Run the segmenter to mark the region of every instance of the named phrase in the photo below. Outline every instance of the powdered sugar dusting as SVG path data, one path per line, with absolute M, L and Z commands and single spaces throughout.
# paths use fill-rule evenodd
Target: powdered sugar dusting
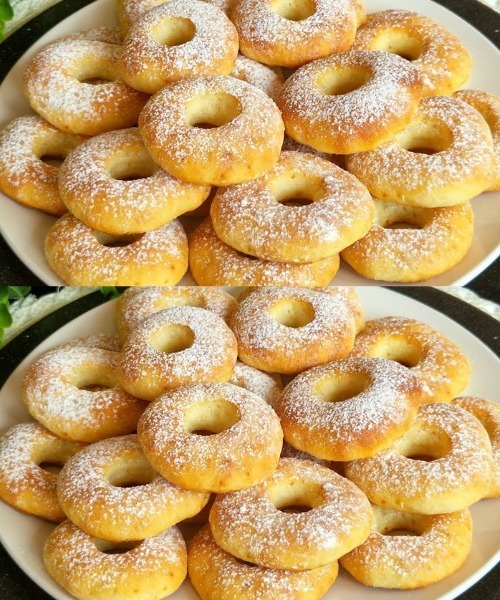
M 229 383 L 243 388 L 263 398 L 270 406 L 274 407 L 281 395 L 282 388 L 281 379 L 279 374 L 272 375 L 261 371 L 255 368 L 245 364 L 240 361 L 237 361 Z
M 235 77 L 248 83 L 260 89 L 275 101 L 283 86 L 283 76 L 271 68 L 247 57 L 241 54 L 238 54 L 231 76 Z

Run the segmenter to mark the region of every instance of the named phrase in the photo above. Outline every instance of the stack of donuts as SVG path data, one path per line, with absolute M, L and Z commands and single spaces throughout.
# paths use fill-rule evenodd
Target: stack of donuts
M 237 300 L 217 288 L 129 288 L 116 303 L 117 336 L 93 335 L 61 345 L 43 354 L 27 369 L 21 396 L 35 422 L 19 424 L 8 430 L 0 441 L 0 497 L 19 510 L 59 524 L 45 541 L 44 562 L 49 574 L 77 599 L 128 599 L 159 600 L 175 592 L 187 576 L 202 600 L 302 598 L 312 600 L 323 597 L 337 578 L 339 563 L 361 583 L 381 588 L 411 589 L 429 585 L 457 571 L 466 559 L 472 544 L 472 521 L 467 507 L 483 498 L 500 495 L 500 407 L 482 398 L 458 397 L 468 384 L 470 365 L 465 355 L 453 342 L 428 325 L 404 317 L 386 317 L 365 323 L 357 292 L 349 288 L 261 288 L 245 291 Z M 63 465 L 59 474 L 48 472 L 45 465 Z
M 339 268 L 340 256 L 363 277 L 388 281 L 416 282 L 441 274 L 461 261 L 473 241 L 473 214 L 469 201 L 485 190 L 499 190 L 500 99 L 483 91 L 457 89 L 468 81 L 472 58 L 460 40 L 430 18 L 403 10 L 389 10 L 367 15 L 361 0 L 171 0 L 117 0 L 119 30 L 100 28 L 73 34 L 47 45 L 29 62 L 24 79 L 24 94 L 37 115 L 20 117 L 7 126 L 0 137 L 0 190 L 19 202 L 61 217 L 49 231 L 44 249 L 49 266 L 66 282 L 76 285 L 170 285 L 178 283 L 189 268 L 198 285 L 328 285 Z

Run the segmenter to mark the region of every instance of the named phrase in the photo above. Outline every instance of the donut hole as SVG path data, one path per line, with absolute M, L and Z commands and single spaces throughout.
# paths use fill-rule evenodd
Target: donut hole
M 270 192 L 277 202 L 286 207 L 291 208 L 306 206 L 322 199 L 323 193 L 322 178 L 309 174 L 295 174 L 291 176 L 287 175 L 271 180 L 268 185 Z
M 101 246 L 112 248 L 121 247 L 125 247 L 137 242 L 141 240 L 144 234 L 139 234 L 117 235 L 107 234 L 103 232 L 94 231 L 94 236 Z
M 315 389 L 316 398 L 321 401 L 326 402 L 342 402 L 354 398 L 366 390 L 370 384 L 370 378 L 366 376 L 354 373 L 347 373 L 345 374 L 340 374 L 323 378 L 316 384 Z
M 124 554 L 140 546 L 143 540 L 136 541 L 122 542 L 113 542 L 96 538 L 93 539 L 94 544 L 98 551 L 104 554 L 113 555 L 120 554 Z
M 93 86 L 103 85 L 114 82 L 120 78 L 117 68 L 103 61 L 96 61 L 86 60 L 84 61 L 80 61 L 73 75 L 80 83 Z
M 414 154 L 433 155 L 448 150 L 453 142 L 453 137 L 450 128 L 443 123 L 435 122 L 424 123 L 415 121 L 394 138 L 398 145 L 405 150 Z
M 170 354 L 181 352 L 189 348 L 194 344 L 195 336 L 191 328 L 185 325 L 177 324 L 171 324 L 163 327 L 151 334 L 150 339 L 151 346 L 158 351 Z
M 48 165 L 59 168 L 69 153 L 78 145 L 75 140 L 64 134 L 60 135 L 58 133 L 57 137 L 51 136 L 37 140 L 34 144 L 32 149 L 34 154 L 39 160 Z
M 401 229 L 411 229 L 415 230 L 422 229 L 422 228 L 419 224 L 410 222 L 408 221 L 397 221 L 395 222 L 391 222 L 384 225 L 383 227 L 387 229 L 394 229 L 392 230 Z
M 116 152 L 108 159 L 106 166 L 107 172 L 110 178 L 122 181 L 131 181 L 143 179 L 153 176 L 159 168 L 144 148 L 134 152 L 129 149 L 128 151 Z
M 295 21 L 301 21 L 306 19 L 313 15 L 316 11 L 316 4 L 314 0 L 272 0 L 269 6 L 273 12 L 285 19 Z
M 231 402 L 221 398 L 196 403 L 187 408 L 184 412 L 183 420 L 185 429 L 191 434 L 205 436 L 209 436 L 221 433 L 228 430 L 240 420 L 241 416 L 238 407 Z
M 121 458 L 112 462 L 106 467 L 104 475 L 109 484 L 114 487 L 123 488 L 129 488 L 142 486 L 151 483 L 158 475 L 150 465 L 143 455 Z
M 196 28 L 193 22 L 187 18 L 177 17 L 170 17 L 161 22 L 152 29 L 150 35 L 152 40 L 158 44 L 169 47 L 174 47 L 182 45 L 192 40 L 195 36 L 196 32 Z
M 321 487 L 319 484 L 307 481 L 298 481 L 294 479 L 284 480 L 267 490 L 268 498 L 277 510 L 288 513 L 301 513 L 308 512 L 313 509 L 320 506 L 323 502 L 323 497 Z
M 446 457 L 452 449 L 451 439 L 444 431 L 435 429 L 417 429 L 409 432 L 396 443 L 396 449 L 400 454 L 408 459 L 424 462 L 432 462 Z
M 187 124 L 192 127 L 203 129 L 211 129 L 221 127 L 231 122 L 241 114 L 241 106 L 239 100 L 230 94 L 225 92 L 216 92 L 218 93 L 206 94 L 194 98 L 185 105 L 185 119 Z
M 395 54 L 409 61 L 414 61 L 420 58 L 424 50 L 422 42 L 419 38 L 413 37 L 406 32 L 398 30 L 393 29 L 384 31 L 372 41 L 371 49 Z
M 369 80 L 371 76 L 369 71 L 360 67 L 351 67 L 353 68 L 334 69 L 326 71 L 320 74 L 316 80 L 316 86 L 319 92 L 326 95 L 337 96 L 348 94 L 364 86 Z
M 42 162 L 46 164 L 54 167 L 59 168 L 64 161 L 65 157 L 66 156 L 53 155 L 49 154 L 45 154 L 39 157 L 39 158 Z
M 432 215 L 432 210 L 416 207 L 399 204 L 387 201 L 380 201 L 376 199 L 374 203 L 375 205 L 375 211 L 374 224 L 387 229 L 412 229 L 416 230 L 423 229 L 428 223 Z
M 426 519 L 418 515 L 413 515 L 408 513 L 390 510 L 391 509 L 381 509 L 377 507 L 374 510 L 375 519 L 374 528 L 378 533 L 392 537 L 405 536 L 421 536 L 425 531 L 425 527 Z
M 115 376 L 110 369 L 105 368 L 97 364 L 87 364 L 84 369 L 79 369 L 68 376 L 69 382 L 81 391 L 92 393 L 98 393 L 107 389 L 114 388 L 118 383 Z
M 268 310 L 269 316 L 275 321 L 286 327 L 297 329 L 306 326 L 314 320 L 315 316 L 315 311 L 312 305 L 308 302 L 299 298 L 283 298 L 271 306 Z
M 61 463 L 49 461 L 43 461 L 38 464 L 39 468 L 47 472 L 52 474 L 57 475 L 59 474 L 63 466 L 63 464 Z
M 395 361 L 408 368 L 414 368 L 422 361 L 422 351 L 420 346 L 403 337 L 395 336 L 390 336 L 381 339 L 370 349 L 370 356 L 376 358 L 382 358 Z

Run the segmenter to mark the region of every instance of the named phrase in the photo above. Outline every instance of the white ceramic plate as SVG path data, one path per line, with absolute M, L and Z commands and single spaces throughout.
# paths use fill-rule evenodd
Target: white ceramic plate
M 0 230 L 9 245 L 18 257 L 45 283 L 55 285 L 63 283 L 45 261 L 43 248 L 46 235 L 55 219 L 41 212 L 21 206 L 0 193 Z M 113 0 L 98 0 L 59 23 L 30 48 L 16 64 L 0 87 L 0 127 L 16 117 L 32 112 L 22 93 L 22 75 L 30 58 L 46 44 L 66 34 L 94 26 L 115 24 Z M 473 201 L 475 220 L 475 233 L 472 246 L 465 259 L 453 269 L 426 282 L 427 285 L 463 285 L 479 274 L 500 255 L 500 192 L 481 195 Z M 500 52 L 486 38 L 470 25 L 443 7 L 429 0 L 414 0 L 410 9 L 427 15 L 443 24 L 466 44 L 473 56 L 473 73 L 466 87 L 477 88 L 500 94 L 500 80 L 498 76 L 500 65 Z M 333 285 L 372 285 L 373 283 L 356 274 L 350 267 L 344 263 L 334 280 Z M 367 10 L 373 12 L 390 8 L 409 8 L 407 0 L 366 0 Z M 194 283 L 189 275 L 183 280 L 183 284 Z
M 407 297 L 386 289 L 365 287 L 359 290 L 366 316 L 371 319 L 387 315 L 410 316 L 434 326 L 465 350 L 472 363 L 472 375 L 470 383 L 465 393 L 496 400 L 500 386 L 500 361 L 483 343 L 462 327 L 439 312 Z M 473 550 L 464 565 L 454 574 L 443 581 L 423 589 L 410 592 L 390 591 L 391 600 L 430 600 L 455 598 L 475 583 L 500 560 L 498 541 L 500 537 L 500 523 L 498 519 L 500 500 L 483 500 L 471 508 L 474 524 Z M 37 518 L 23 515 L 0 501 L 0 540 L 17 564 L 42 588 L 58 600 L 70 600 L 70 596 L 53 581 L 45 571 L 42 561 L 42 551 L 43 545 L 53 526 Z M 14 424 L 28 420 L 28 415 L 20 399 L 21 382 L 29 365 L 46 350 L 60 343 L 94 332 L 110 333 L 115 331 L 113 319 L 113 302 L 109 302 L 90 311 L 67 324 L 44 341 L 23 361 L 10 377 L 0 392 L 0 434 Z M 365 587 L 356 582 L 348 574 L 342 573 L 326 596 L 324 600 L 387 600 L 388 591 Z M 172 600 L 194 600 L 198 597 L 189 584 L 185 583 L 178 592 L 171 596 Z

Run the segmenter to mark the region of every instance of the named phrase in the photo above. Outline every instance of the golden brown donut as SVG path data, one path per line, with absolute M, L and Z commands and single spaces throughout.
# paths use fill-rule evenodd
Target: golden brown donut
M 146 318 L 162 310 L 178 306 L 194 306 L 208 310 L 221 317 L 224 321 L 228 322 L 237 305 L 235 298 L 221 289 L 210 287 L 179 286 L 181 287 L 130 287 L 117 299 L 115 306 L 115 318 L 120 338 L 124 342 L 132 330 Z
M 297 70 L 286 82 L 278 101 L 284 120 L 287 134 L 295 140 L 323 152 L 338 154 L 348 154 L 370 150 L 387 141 L 409 124 L 416 111 L 422 95 L 422 80 L 419 71 L 407 61 L 396 55 L 382 52 L 350 51 L 315 61 Z
M 92 442 L 109 437 L 130 433 L 135 430 L 138 420 L 146 405 L 143 401 L 128 394 L 119 387 L 118 372 L 120 353 L 104 349 L 80 346 L 62 346 L 49 351 L 30 366 L 23 380 L 22 392 L 23 400 L 32 416 L 48 429 L 63 439 L 85 442 Z
M 45 242 L 45 256 L 50 267 L 69 285 L 142 285 L 154 283 L 160 285 L 174 285 L 182 279 L 188 268 L 188 247 L 186 235 L 180 222 L 175 219 L 156 229 L 139 235 L 114 236 L 93 230 L 72 215 L 68 214 L 60 218 L 50 229 Z
M 120 379 L 122 387 L 137 397 L 151 401 L 167 390 L 199 382 L 207 383 L 229 381 L 238 355 L 235 337 L 230 329 L 220 317 L 205 309 L 189 306 L 181 306 L 160 311 L 150 316 L 136 326 L 127 339 L 122 351 L 120 371 Z
M 144 142 L 153 159 L 172 175 L 182 180 L 203 185 L 227 185 L 244 182 L 260 176 L 271 169 L 278 160 L 284 133 L 284 128 L 280 112 L 273 101 L 263 91 L 233 77 L 213 77 L 184 80 L 168 86 L 159 92 L 149 101 L 141 114 L 139 125 Z
M 18 117 L 7 125 L 0 135 L 0 190 L 11 198 L 24 205 L 42 210 L 51 214 L 61 215 L 68 210 L 60 198 L 58 188 L 58 175 L 59 169 L 56 163 L 63 160 L 69 152 L 85 141 L 85 137 L 60 131 L 38 116 Z
M 275 101 L 280 93 L 283 86 L 284 78 L 282 70 L 278 67 L 271 68 L 245 56 L 242 54 L 238 54 L 235 63 L 234 67 L 230 75 L 248 83 L 260 89 Z
M 346 476 L 365 492 L 371 502 L 377 505 L 420 514 L 437 514 L 454 512 L 463 510 L 484 497 L 490 487 L 493 470 L 493 461 L 490 441 L 484 428 L 474 416 L 458 406 L 440 403 L 421 405 L 416 418 L 406 433 L 390 447 L 375 456 L 350 462 L 345 465 Z
M 272 569 L 289 569 L 300 570 L 316 568 L 330 563 L 360 544 L 368 537 L 373 519 L 371 506 L 363 493 L 353 484 L 331 470 L 307 460 L 283 458 L 274 473 L 261 484 L 229 494 L 218 495 L 211 510 L 209 520 L 214 539 L 219 546 L 239 559 Z M 287 508 L 298 506 L 308 509 L 304 512 L 286 512 Z
M 245 254 L 224 243 L 217 235 L 213 227 L 211 219 L 207 217 L 189 237 L 189 257 L 191 274 L 198 285 L 251 286 L 305 286 L 328 285 L 338 271 L 340 262 L 339 253 L 314 262 L 306 263 L 280 262 L 262 260 L 256 257 Z
M 458 346 L 430 325 L 405 317 L 384 317 L 366 323 L 365 329 L 356 339 L 351 356 L 377 357 L 394 360 L 410 368 L 422 381 L 423 402 L 448 402 L 459 394 L 468 385 L 471 367 L 468 358 Z
M 70 520 L 90 535 L 115 542 L 130 541 L 155 536 L 186 518 L 197 514 L 208 502 L 209 494 L 179 488 L 166 480 L 153 470 L 143 453 L 135 435 L 109 438 L 93 444 L 66 463 L 58 478 L 57 495 L 61 507 Z
M 393 282 L 408 282 L 425 281 L 449 270 L 459 263 L 467 253 L 472 244 L 474 215 L 471 205 L 467 202 L 453 206 L 438 208 L 427 208 L 411 206 L 398 203 L 374 199 L 375 209 L 374 223 L 367 234 L 342 251 L 341 257 L 357 272 L 367 278 Z
M 258 179 L 218 190 L 212 203 L 211 212 L 212 223 L 218 238 L 238 251 L 270 261 L 308 263 L 332 256 L 367 233 L 373 220 L 373 202 L 365 187 L 355 178 L 333 164 L 314 155 L 300 152 L 282 152 L 278 162 L 273 169 Z
M 293 446 L 323 460 L 346 461 L 369 457 L 386 448 L 404 434 L 416 416 L 421 401 L 422 389 L 418 378 L 407 369 L 394 361 L 349 357 L 340 361 L 335 361 L 308 370 L 295 377 L 285 388 L 275 408 L 280 418 L 286 441 Z
M 329 286 L 317 288 L 318 291 L 340 298 L 346 303 L 356 323 L 356 333 L 359 334 L 365 328 L 365 320 L 363 308 L 358 292 L 355 287 L 341 286 Z
M 146 456 L 153 467 L 171 482 L 184 488 L 219 493 L 231 492 L 257 484 L 271 475 L 277 466 L 282 446 L 283 436 L 278 417 L 272 408 L 263 398 L 240 387 L 227 383 L 187 385 L 163 394 L 148 407 L 138 425 L 138 436 Z
M 405 10 L 388 10 L 368 15 L 366 22 L 358 31 L 352 47 L 355 50 L 373 50 L 395 53 L 410 61 L 421 72 L 424 85 L 424 95 L 450 95 L 467 81 L 471 71 L 472 61 L 471 55 L 463 43 L 443 26 L 426 16 Z
M 455 92 L 453 96 L 467 103 L 477 110 L 483 117 L 491 130 L 495 155 L 495 165 L 492 180 L 487 191 L 495 191 L 500 190 L 500 98 L 490 93 L 478 90 L 471 90 L 468 89 Z
M 296 67 L 322 57 L 343 52 L 349 48 L 355 37 L 357 18 L 353 5 L 350 0 L 303 0 L 299 2 L 273 2 L 269 0 L 239 0 L 232 11 L 231 16 L 239 35 L 241 52 L 247 56 L 264 64 Z
M 177 0 L 173 3 L 166 2 L 149 10 L 130 26 L 124 41 L 121 56 L 120 73 L 124 81 L 135 89 L 152 94 L 166 85 L 183 79 L 201 76 L 229 75 L 233 69 L 238 49 L 238 36 L 235 28 L 223 12 L 208 3 L 197 0 Z
M 80 443 L 61 439 L 37 423 L 23 423 L 14 426 L 7 430 L 0 439 L 0 498 L 15 508 L 23 512 L 41 517 L 50 521 L 63 521 L 66 517 L 60 506 L 57 498 L 56 489 L 58 475 L 44 468 L 44 465 L 56 465 L 61 466 L 72 456 L 83 449 L 86 445 Z
M 69 38 L 50 44 L 31 60 L 24 75 L 24 93 L 33 109 L 58 129 L 67 132 L 92 136 L 105 132 L 135 125 L 148 97 L 144 94 L 129 87 L 120 79 L 119 71 L 120 45 L 93 39 L 77 39 Z
M 449 206 L 465 202 L 487 189 L 490 184 L 495 157 L 491 133 L 486 122 L 476 110 L 461 100 L 444 96 L 424 97 L 410 124 L 405 129 L 374 150 L 351 155 L 346 158 L 348 170 L 361 180 L 376 198 L 429 208 Z
M 470 553 L 472 541 L 472 520 L 468 510 L 440 515 L 420 515 L 374 506 L 374 524 L 372 532 L 365 542 L 341 558 L 340 563 L 352 576 L 363 584 L 385 589 L 413 589 L 423 587 L 442 580 L 460 568 Z
M 211 532 L 209 525 L 205 525 L 188 544 L 188 570 L 190 581 L 202 600 L 232 600 L 237 597 L 243 600 L 265 599 L 270 600 L 283 600 L 283 598 L 293 598 L 299 600 L 319 600 L 334 582 L 338 573 L 338 562 L 334 561 L 316 569 L 298 571 L 279 569 L 268 569 L 240 561 L 217 545 Z
M 231 327 L 237 339 L 240 360 L 263 371 L 287 374 L 296 374 L 316 365 L 344 358 L 352 349 L 356 327 L 354 317 L 343 299 L 305 288 L 257 288 L 241 301 L 231 320 Z
M 134 234 L 156 229 L 180 215 L 201 205 L 210 192 L 209 188 L 185 183 L 175 179 L 156 165 L 145 148 L 137 127 L 105 133 L 90 139 L 69 155 L 59 171 L 59 188 L 61 199 L 73 215 L 93 229 L 115 235 Z
M 481 398 L 476 397 L 464 396 L 452 400 L 451 404 L 459 406 L 472 414 L 480 421 L 487 432 L 491 442 L 494 462 L 494 467 L 492 480 L 490 488 L 485 497 L 490 498 L 500 497 L 500 405 Z
M 187 555 L 185 543 L 179 530 L 173 527 L 153 537 L 130 544 L 118 544 L 94 538 L 84 532 L 67 519 L 55 529 L 49 537 L 44 547 L 43 556 L 44 565 L 53 579 L 73 596 L 79 600 L 161 600 L 176 591 L 185 579 L 187 571 Z

